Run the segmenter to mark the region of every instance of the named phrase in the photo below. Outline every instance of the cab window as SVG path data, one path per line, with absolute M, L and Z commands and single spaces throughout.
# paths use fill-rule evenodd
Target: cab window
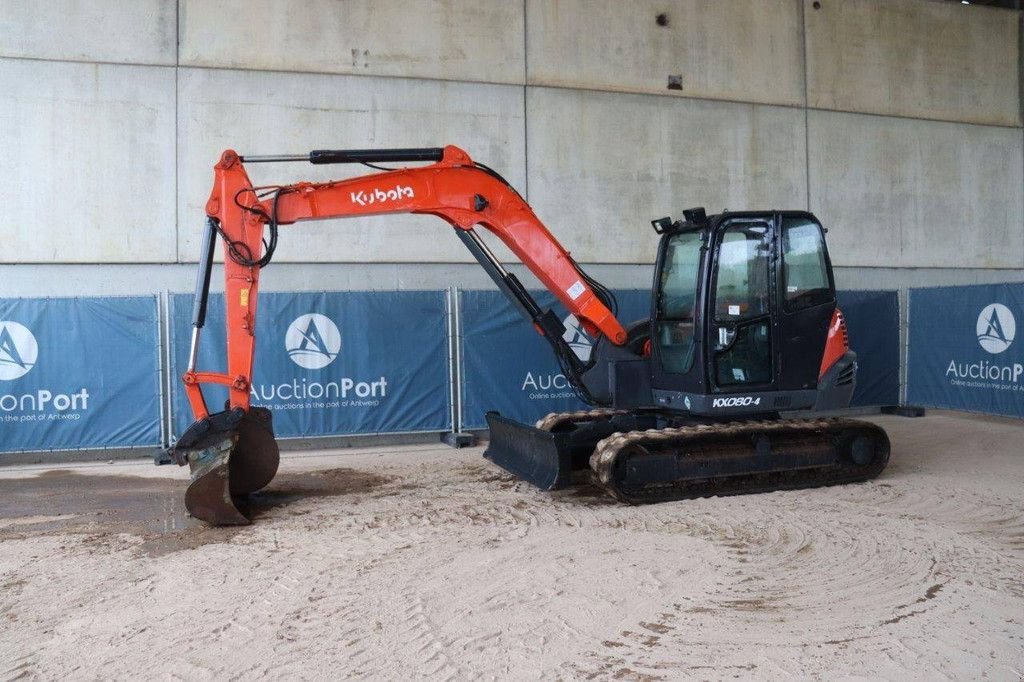
M 785 309 L 789 312 L 811 307 L 832 301 L 834 297 L 829 279 L 824 240 L 820 225 L 814 221 L 807 218 L 785 218 L 782 225 L 782 290 Z
M 717 325 L 717 342 L 715 346 L 715 377 L 718 387 L 771 383 L 772 374 L 770 323 L 771 288 L 770 279 L 771 236 L 769 226 L 761 222 L 735 222 L 724 230 L 718 247 L 715 298 L 715 321 Z
M 659 346 L 662 368 L 667 372 L 683 374 L 689 372 L 693 364 L 694 311 L 702 243 L 702 234 L 695 232 L 686 232 L 672 236 L 667 246 L 660 277 L 660 288 L 657 304 L 656 338 Z
M 729 226 L 723 233 L 718 251 L 715 318 L 716 322 L 736 322 L 768 314 L 770 297 L 769 276 L 769 264 L 770 248 L 768 227 L 762 224 L 740 224 Z

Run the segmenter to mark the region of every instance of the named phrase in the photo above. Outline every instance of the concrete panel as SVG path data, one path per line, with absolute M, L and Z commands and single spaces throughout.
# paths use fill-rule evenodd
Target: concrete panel
M 805 0 L 809 107 L 1000 125 L 1020 125 L 1018 16 L 1017 12 L 957 3 L 914 0 L 824 0 L 816 10 L 811 0 Z
M 657 238 L 648 221 L 669 214 L 678 219 L 685 208 L 702 205 L 711 211 L 768 208 L 806 208 L 804 112 L 793 108 L 542 88 L 528 89 L 528 158 L 530 197 L 536 211 L 580 262 L 649 263 L 654 261 Z
M 905 267 L 1016 268 L 1024 267 L 1024 237 L 1022 207 L 1024 192 L 1022 134 L 1016 129 L 832 112 L 811 111 L 809 115 L 810 193 L 812 209 L 831 230 L 829 240 L 833 262 L 846 266 Z
M 3 241 L 8 247 L 0 250 L 0 262 L 159 262 L 175 260 L 175 184 L 174 115 L 175 77 L 173 68 L 0 59 L 0 203 L 4 212 Z
M 17 57 L 80 61 L 91 61 L 162 65 L 174 65 L 176 58 L 176 0 L 27 0 L 0 0 L 0 57 Z
M 181 68 L 179 75 L 179 257 L 190 262 L 197 259 L 205 205 L 212 183 L 212 167 L 226 147 L 246 154 L 305 153 L 312 149 L 444 146 L 453 143 L 504 175 L 518 189 L 525 184 L 523 87 L 401 79 Z M 402 215 L 308 223 L 283 228 L 277 256 L 281 261 L 320 262 L 458 262 L 472 259 L 444 221 L 428 216 Z M 294 164 L 251 164 L 247 170 L 255 185 L 288 183 L 303 180 L 320 181 L 374 172 L 361 166 L 317 166 Z
M 804 103 L 803 47 L 799 0 L 733 0 L 729 2 L 640 0 L 628 2 L 593 2 L 589 0 L 527 0 L 527 77 L 530 84 L 795 105 Z M 681 89 L 668 89 L 670 77 L 681 76 Z M 658 25 L 657 17 L 663 14 L 666 26 Z
M 521 3 L 502 0 L 463 3 L 458 0 L 308 0 L 298 3 L 287 0 L 181 0 L 181 65 L 409 77 L 521 84 L 524 77 L 523 12 Z

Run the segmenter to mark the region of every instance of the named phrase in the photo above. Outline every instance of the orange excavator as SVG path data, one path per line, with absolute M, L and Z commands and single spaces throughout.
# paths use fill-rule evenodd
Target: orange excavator
M 269 409 L 250 405 L 260 271 L 273 259 L 280 226 L 307 220 L 403 213 L 431 214 L 447 222 L 509 300 L 550 344 L 568 381 L 593 410 L 549 415 L 532 426 L 491 413 L 487 415 L 491 435 L 484 457 L 542 489 L 566 488 L 585 474 L 621 502 L 640 503 L 845 483 L 873 478 L 887 465 L 890 446 L 885 431 L 868 422 L 836 418 L 783 419 L 782 412 L 832 410 L 848 406 L 855 384 L 857 365 L 836 300 L 832 270 L 820 222 L 804 211 L 727 212 L 710 216 L 701 208 L 686 210 L 683 219 L 662 218 L 651 222 L 660 237 L 649 318 L 625 325 L 617 317 L 615 296 L 576 264 L 507 180 L 454 145 L 440 148 L 317 151 L 289 156 L 242 156 L 228 149 L 216 164 L 197 278 L 189 365 L 182 379 L 195 420 L 168 453 L 193 474 L 184 500 L 191 515 L 214 524 L 248 524 L 243 498 L 271 482 L 280 461 Z M 589 359 L 582 362 L 568 345 L 559 315 L 540 307 L 519 280 L 502 265 L 475 230 L 478 225 L 497 236 L 597 341 Z M 205 319 L 216 238 L 223 241 L 227 335 L 227 372 L 197 371 L 198 343 Z M 372 174 L 338 181 L 253 187 L 244 165 L 269 162 L 358 163 L 378 170 Z M 205 383 L 227 386 L 230 396 L 224 410 L 211 413 L 202 394 Z M 415 167 L 380 168 L 379 163 L 427 163 Z

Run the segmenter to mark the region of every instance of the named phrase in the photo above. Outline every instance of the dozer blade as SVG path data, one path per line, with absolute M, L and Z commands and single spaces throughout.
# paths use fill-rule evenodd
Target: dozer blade
M 279 465 L 279 449 L 273 434 L 271 413 L 263 408 L 252 408 L 247 412 L 233 410 L 215 414 L 193 425 L 183 436 L 174 449 L 174 458 L 180 464 L 189 463 L 193 479 L 186 492 L 185 499 L 186 508 L 192 516 L 214 525 L 243 525 L 251 522 L 245 511 L 245 496 L 266 486 L 273 478 Z
M 562 436 L 508 419 L 495 412 L 487 412 L 486 417 L 490 432 L 488 446 L 484 453 L 484 457 L 516 476 L 543 490 L 566 488 L 571 484 L 572 458 L 568 444 Z

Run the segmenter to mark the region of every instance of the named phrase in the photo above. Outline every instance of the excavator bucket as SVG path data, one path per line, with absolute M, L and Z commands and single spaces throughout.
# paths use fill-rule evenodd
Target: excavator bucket
M 253 407 L 247 412 L 237 409 L 214 414 L 192 425 L 173 448 L 172 455 L 180 465 L 189 464 L 193 479 L 185 494 L 186 509 L 193 516 L 214 525 L 244 525 L 250 522 L 246 507 L 246 496 L 266 486 L 275 476 L 279 463 L 279 449 L 273 433 L 271 413 L 268 409 Z
M 235 503 L 230 492 L 230 481 L 229 468 L 231 460 L 231 451 L 235 448 L 237 434 L 222 434 L 224 438 L 201 450 L 195 451 L 188 456 L 192 477 L 192 481 L 186 491 L 185 500 L 186 508 L 191 515 L 214 525 L 244 525 L 249 523 L 249 519 L 243 514 Z
M 553 433 L 511 420 L 495 412 L 487 412 L 486 417 L 489 428 L 489 443 L 484 453 L 484 457 L 516 476 L 543 490 L 562 489 L 572 484 L 573 459 L 570 445 L 563 434 Z

